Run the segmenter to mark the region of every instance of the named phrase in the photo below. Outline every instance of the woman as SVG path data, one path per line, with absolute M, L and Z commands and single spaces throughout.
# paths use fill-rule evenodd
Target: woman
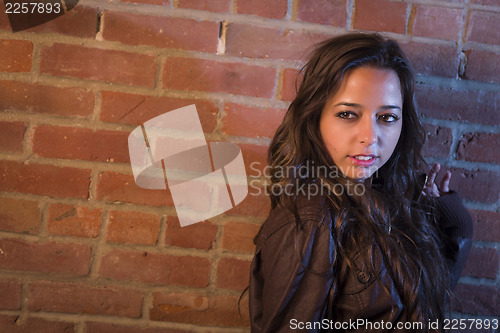
M 416 113 L 414 98 L 414 77 L 408 61 L 396 42 L 375 34 L 352 33 L 325 41 L 316 48 L 303 71 L 304 77 L 296 96 L 275 135 L 269 150 L 271 173 L 270 193 L 272 210 L 256 238 L 256 253 L 251 267 L 250 288 L 250 315 L 252 332 L 329 331 L 359 331 L 367 332 L 406 331 L 424 332 L 441 331 L 449 293 L 457 282 L 469 251 L 472 232 L 471 219 L 457 194 L 449 190 L 450 172 L 445 173 L 439 190 L 434 181 L 441 166 L 435 164 L 426 176 L 420 177 L 416 170 L 425 164 L 420 153 L 425 135 Z

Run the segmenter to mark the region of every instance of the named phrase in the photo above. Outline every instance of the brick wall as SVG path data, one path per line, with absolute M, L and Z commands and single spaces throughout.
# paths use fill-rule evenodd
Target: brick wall
M 266 146 L 294 94 L 296 75 L 311 45 L 322 39 L 356 29 L 384 32 L 397 39 L 408 54 L 418 74 L 418 104 L 430 138 L 424 153 L 430 162 L 438 161 L 453 171 L 452 186 L 461 193 L 476 222 L 472 252 L 456 292 L 462 302 L 455 302 L 453 315 L 468 318 L 500 317 L 500 197 L 500 3 L 496 0 L 174 0 L 82 0 L 71 12 L 55 20 L 25 31 L 12 34 L 2 1 L 0 16 L 0 322 L 1 332 L 201 332 L 248 332 L 247 298 L 243 297 L 240 316 L 237 309 L 238 298 L 248 282 L 248 272 L 253 250 L 252 240 L 269 209 L 268 199 L 257 191 L 265 160 Z M 128 155 L 127 136 L 136 126 L 157 115 L 195 102 L 208 140 L 234 142 L 241 147 L 253 187 L 243 203 L 219 217 L 180 229 L 168 191 L 140 189 L 135 185 Z

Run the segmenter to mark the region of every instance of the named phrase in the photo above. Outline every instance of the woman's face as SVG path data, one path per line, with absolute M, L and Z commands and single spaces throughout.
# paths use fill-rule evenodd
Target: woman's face
M 322 112 L 320 122 L 320 132 L 324 143 L 333 160 L 343 174 L 351 179 L 366 179 L 386 163 L 394 151 L 401 133 L 402 125 L 402 108 L 403 102 L 399 78 L 394 70 L 363 66 L 348 71 L 344 76 L 342 83 L 338 92 L 327 100 Z

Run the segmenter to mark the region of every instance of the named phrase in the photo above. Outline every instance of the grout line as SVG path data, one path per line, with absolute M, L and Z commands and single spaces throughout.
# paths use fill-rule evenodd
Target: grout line
M 166 247 L 165 241 L 167 229 L 167 216 L 165 215 L 161 215 L 160 218 L 160 228 L 158 233 L 158 237 L 156 245 L 156 247 L 161 248 Z
M 49 210 L 49 203 L 45 202 L 44 202 L 42 203 L 41 204 L 41 210 L 40 208 L 41 214 L 41 221 L 39 231 L 37 234 L 40 238 L 46 238 L 49 234 L 48 228 Z
M 287 0 L 287 9 L 286 16 L 283 18 L 287 21 L 295 21 L 297 13 L 295 3 L 297 2 L 294 0 Z
M 457 71 L 457 77 L 460 79 L 464 78 L 465 80 L 467 61 L 468 53 L 464 46 L 466 42 L 468 30 L 470 14 L 470 8 L 469 4 L 470 0 L 465 0 L 462 15 L 462 24 L 457 42 L 457 51 L 459 55 L 459 61 Z
M 101 11 L 100 7 L 97 7 L 97 11 L 96 30 L 95 39 L 98 41 L 103 41 L 103 38 L 102 33 L 104 29 L 104 25 L 103 27 L 104 21 L 104 13 L 105 12 Z
M 406 33 L 406 35 L 412 35 L 413 33 L 413 29 L 414 23 L 416 16 L 417 7 L 414 4 L 410 3 L 409 3 L 407 7 L 407 20 L 405 29 Z
M 26 281 L 24 281 L 22 285 L 21 294 L 21 309 L 19 317 L 16 320 L 16 324 L 24 324 L 28 317 L 28 311 L 29 300 L 31 295 L 30 291 L 31 283 Z
M 237 0 L 230 0 L 230 6 L 229 13 L 230 15 L 237 14 Z
M 353 30 L 354 26 L 355 12 L 355 0 L 348 0 L 346 6 L 347 13 L 346 28 L 349 31 Z
M 96 245 L 92 247 L 92 252 L 90 261 L 89 266 L 89 272 L 88 276 L 91 278 L 99 278 L 98 272 L 101 262 L 103 256 L 104 248 L 106 244 L 107 228 L 110 214 L 109 210 L 103 210 L 101 217 L 101 225 L 97 243 Z
M 226 53 L 226 39 L 228 27 L 228 22 L 226 21 L 221 21 L 219 27 L 219 32 L 217 48 L 216 55 L 222 55 Z

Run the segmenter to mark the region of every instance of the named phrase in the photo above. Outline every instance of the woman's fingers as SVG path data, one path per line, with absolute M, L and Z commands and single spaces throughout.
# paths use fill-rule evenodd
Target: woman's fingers
M 436 176 L 440 169 L 440 165 L 439 163 L 435 163 L 427 175 L 426 180 L 426 182 L 424 186 L 431 189 L 435 181 Z
M 444 194 L 449 192 L 449 185 L 451 177 L 451 172 L 449 171 L 447 171 L 441 182 L 441 187 L 440 185 L 441 193 Z
M 440 183 L 440 190 L 437 186 L 435 182 L 437 174 L 438 174 L 441 168 L 440 163 L 435 163 L 427 175 L 422 194 L 426 196 L 438 197 L 449 192 L 449 184 L 451 177 L 451 172 L 447 171 L 444 176 Z

